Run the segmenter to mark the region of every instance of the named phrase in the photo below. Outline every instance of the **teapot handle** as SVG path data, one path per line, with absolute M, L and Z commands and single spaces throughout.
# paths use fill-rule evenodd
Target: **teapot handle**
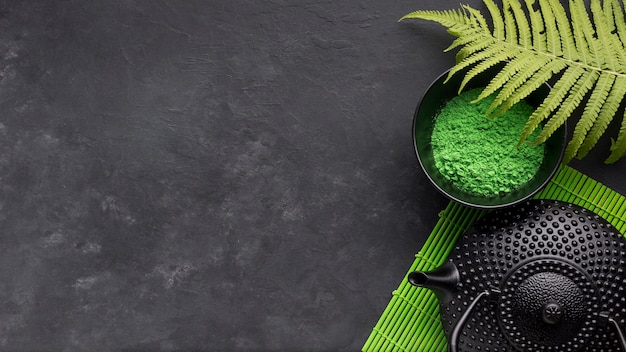
M 613 318 L 607 315 L 609 314 L 607 313 L 602 312 L 600 316 L 607 319 L 608 323 L 614 327 L 618 335 L 618 338 L 621 345 L 623 351 L 626 352 L 626 339 L 621 327 L 620 326 L 618 322 Z
M 458 352 L 458 338 L 471 312 L 479 302 L 481 300 L 486 297 L 493 295 L 497 296 L 501 291 L 493 289 L 484 291 L 477 295 L 470 303 L 468 307 L 457 322 L 452 330 L 448 346 L 448 352 Z M 614 327 L 618 335 L 618 338 L 623 351 L 626 352 L 626 338 L 618 322 L 607 314 L 603 312 L 599 315 L 606 319 L 610 325 Z
M 458 352 L 458 342 L 459 336 L 466 322 L 472 311 L 479 302 L 480 300 L 493 294 L 493 295 L 497 296 L 500 292 L 499 290 L 491 289 L 482 292 L 475 297 L 471 302 L 466 310 L 462 315 L 455 325 L 451 333 L 450 339 L 448 345 L 448 352 Z

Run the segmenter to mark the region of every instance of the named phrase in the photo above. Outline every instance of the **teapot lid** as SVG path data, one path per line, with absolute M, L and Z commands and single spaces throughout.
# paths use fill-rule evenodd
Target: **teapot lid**
M 583 346 L 594 334 L 599 299 L 596 286 L 588 275 L 565 262 L 549 259 L 531 261 L 520 267 L 509 275 L 503 282 L 501 293 L 498 302 L 498 322 L 511 343 L 520 350 L 541 350 L 541 346 L 560 347 L 556 350 L 576 350 Z
M 471 301 L 483 291 L 496 290 L 498 295 L 477 305 L 460 335 L 460 350 L 479 350 L 502 351 L 521 350 L 544 351 L 619 351 L 617 331 L 603 323 L 602 316 L 609 316 L 623 326 L 626 319 L 626 247 L 624 238 L 606 221 L 592 212 L 578 206 L 557 201 L 530 200 L 513 207 L 492 211 L 481 219 L 459 239 L 449 257 L 458 269 L 459 277 L 455 293 L 449 300 L 441 302 L 441 315 L 444 329 L 448 336 Z

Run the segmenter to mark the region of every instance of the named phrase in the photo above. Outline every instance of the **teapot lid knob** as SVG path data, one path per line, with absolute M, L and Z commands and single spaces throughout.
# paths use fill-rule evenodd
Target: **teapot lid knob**
M 556 302 L 547 302 L 542 308 L 542 319 L 545 323 L 553 325 L 558 323 L 561 319 L 563 314 L 563 310 L 560 304 Z

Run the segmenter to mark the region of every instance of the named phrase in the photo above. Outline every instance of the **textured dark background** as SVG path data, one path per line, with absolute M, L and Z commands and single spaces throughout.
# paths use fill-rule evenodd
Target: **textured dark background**
M 292 1 L 288 0 L 82 1 L 0 1 L 0 351 L 359 351 L 447 201 L 434 191 L 416 164 L 410 132 L 413 111 L 426 86 L 453 63 L 454 54 L 441 52 L 452 40 L 441 26 L 423 22 L 395 23 L 401 15 L 418 8 L 457 8 L 455 1 Z M 626 163 L 604 166 L 597 157 L 573 166 L 625 194 L 623 178 Z

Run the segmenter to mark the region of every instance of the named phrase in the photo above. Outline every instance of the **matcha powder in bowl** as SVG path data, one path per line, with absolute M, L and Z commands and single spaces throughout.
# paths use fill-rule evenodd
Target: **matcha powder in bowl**
M 492 119 L 486 117 L 487 110 L 494 99 L 494 94 L 475 103 L 471 103 L 480 95 L 481 89 L 472 89 L 457 96 L 448 101 L 435 118 L 431 141 L 435 166 L 446 179 L 463 191 L 480 196 L 493 196 L 511 192 L 532 179 L 537 172 L 542 162 L 544 154 L 544 145 L 517 144 L 523 127 L 534 110 L 528 103 L 521 101 L 510 108 L 507 112 Z

